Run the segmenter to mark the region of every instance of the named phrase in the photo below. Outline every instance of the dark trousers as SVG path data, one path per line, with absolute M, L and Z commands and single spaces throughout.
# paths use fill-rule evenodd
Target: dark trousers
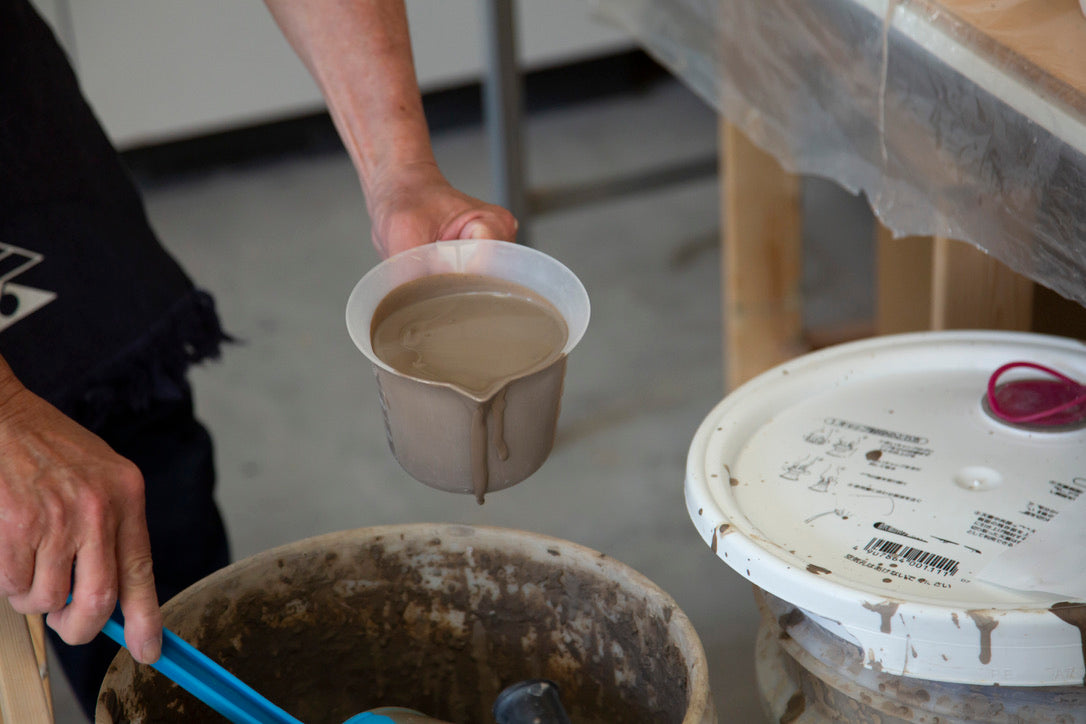
M 156 585 L 160 603 L 229 562 L 228 544 L 223 523 L 213 497 L 215 478 L 212 443 L 208 431 L 194 418 L 191 393 L 186 389 L 181 399 L 153 402 L 148 410 L 111 414 L 96 432 L 119 454 L 134 462 L 140 468 L 145 480 L 147 521 L 150 535 Z M 57 658 L 88 718 L 92 719 L 100 685 L 119 647 L 102 634 L 84 646 L 68 646 L 48 628 Z

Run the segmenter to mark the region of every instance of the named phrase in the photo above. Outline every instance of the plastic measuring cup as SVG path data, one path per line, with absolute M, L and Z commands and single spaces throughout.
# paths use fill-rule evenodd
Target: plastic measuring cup
M 377 379 L 390 448 L 401 466 L 419 481 L 441 490 L 473 494 L 482 501 L 483 494 L 515 485 L 536 471 L 548 456 L 553 443 L 563 385 L 566 357 L 581 339 L 588 325 L 590 307 L 587 293 L 577 276 L 560 262 L 539 251 L 509 242 L 486 240 L 439 241 L 402 252 L 376 265 L 354 287 L 345 310 L 348 330 L 354 343 L 370 361 Z M 522 285 L 550 302 L 564 318 L 569 333 L 560 358 L 550 366 L 515 378 L 488 399 L 481 399 L 451 384 L 408 376 L 385 363 L 374 352 L 371 336 L 372 320 L 380 302 L 397 287 L 425 276 L 459 273 L 488 276 Z M 487 414 L 489 402 L 500 394 L 503 400 L 502 420 Z M 495 435 L 505 441 L 500 450 L 485 441 Z M 471 444 L 473 434 L 482 447 Z M 486 427 L 480 436 L 480 419 Z

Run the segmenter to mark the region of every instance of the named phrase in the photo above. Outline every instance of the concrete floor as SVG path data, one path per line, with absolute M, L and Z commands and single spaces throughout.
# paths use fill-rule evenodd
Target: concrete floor
M 348 338 L 343 320 L 346 297 L 359 277 L 379 260 L 370 243 L 368 218 L 353 170 L 342 153 L 327 153 L 221 171 L 148 189 L 146 199 L 154 227 L 196 280 L 215 295 L 227 329 L 241 340 L 220 360 L 193 371 L 199 414 L 216 438 L 221 500 L 236 558 L 321 533 L 371 525 L 427 521 L 483 524 L 542 532 L 595 548 L 639 570 L 673 596 L 697 629 L 708 657 L 713 695 L 722 722 L 760 721 L 752 664 L 756 615 L 749 584 L 720 561 L 698 537 L 685 511 L 682 487 L 687 449 L 700 422 L 723 395 L 720 301 L 718 181 L 710 178 L 549 214 L 531 221 L 532 244 L 562 261 L 581 277 L 592 299 L 592 318 L 586 337 L 571 355 L 555 451 L 542 469 L 522 485 L 491 495 L 484 504 L 427 488 L 403 473 L 387 449 L 373 375 Z M 531 115 L 527 120 L 527 158 L 531 186 L 561 185 L 716 153 L 717 121 L 710 109 L 679 84 L 665 81 L 638 92 Z M 871 313 L 864 203 L 813 181 L 805 188 L 810 228 L 808 316 L 815 323 L 850 320 Z M 468 193 L 489 196 L 485 135 L 478 126 L 440 132 L 434 139 L 438 159 L 450 180 Z M 78 721 L 61 682 L 56 683 L 58 722 Z

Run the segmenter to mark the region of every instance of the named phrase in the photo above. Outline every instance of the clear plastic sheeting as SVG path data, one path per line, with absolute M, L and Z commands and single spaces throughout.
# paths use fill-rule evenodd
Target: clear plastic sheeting
M 1080 303 L 1086 304 L 1086 97 L 1074 88 L 1085 88 L 1086 20 L 1073 0 L 970 0 L 938 2 L 927 0 L 589 0 L 599 16 L 626 30 L 648 51 L 791 172 L 829 177 L 853 193 L 864 192 L 879 220 L 897 236 L 934 235 L 968 241 L 1027 276 Z

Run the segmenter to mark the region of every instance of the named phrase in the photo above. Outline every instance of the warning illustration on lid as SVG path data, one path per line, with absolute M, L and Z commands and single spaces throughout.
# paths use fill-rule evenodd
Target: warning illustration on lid
M 927 443 L 927 438 L 843 419 L 830 417 L 823 420 L 823 424 L 803 434 L 803 440 L 810 446 L 818 449 L 818 454 L 811 454 L 783 463 L 780 478 L 796 481 L 808 476 L 818 476 L 808 489 L 817 492 L 827 492 L 839 482 L 849 460 L 860 450 L 867 450 L 857 462 L 860 466 L 888 471 L 921 471 L 920 467 L 910 461 L 932 455 L 932 449 L 921 446 Z M 848 482 L 847 486 L 862 494 L 882 496 L 892 501 L 922 502 L 919 497 L 903 493 L 899 488 L 909 484 L 900 478 L 865 471 L 859 474 L 864 479 Z M 837 460 L 840 464 L 823 465 L 820 470 L 815 467 L 826 460 Z
M 802 477 L 811 474 L 811 468 L 823 459 L 819 457 L 806 456 L 801 459 L 784 464 L 781 477 L 788 480 L 798 481 Z
M 799 417 L 786 422 L 791 434 L 783 434 L 784 419 L 770 424 L 772 436 L 757 435 L 750 448 L 760 456 L 768 453 L 759 446 L 775 438 L 779 461 L 775 477 L 781 487 L 780 505 L 803 507 L 802 529 L 780 527 L 782 539 L 798 541 L 790 546 L 798 548 L 807 528 L 818 536 L 820 547 L 839 545 L 837 556 L 877 577 L 882 584 L 890 580 L 946 589 L 967 581 L 993 552 L 1019 544 L 1058 514 L 1059 502 L 1039 502 L 1039 490 L 1007 511 L 1000 504 L 1007 496 L 969 497 L 961 495 L 962 486 L 953 484 L 955 464 L 932 443 L 932 437 L 845 415 L 818 416 L 804 423 Z M 1045 489 L 1053 500 L 1073 500 L 1084 490 L 1076 485 L 1051 481 Z M 798 444 L 780 444 L 791 436 Z M 990 501 L 993 507 L 975 507 Z
M 914 585 L 928 595 L 960 586 L 971 586 L 989 560 L 1025 544 L 1062 519 L 1060 514 L 1086 493 L 1086 472 L 1060 466 L 1069 456 L 1056 457 L 1057 448 L 1070 447 L 1071 437 L 1039 441 L 1053 450 L 1051 456 L 1025 433 L 996 423 L 981 407 L 987 374 L 984 370 L 930 374 L 905 369 L 892 383 L 866 370 L 846 382 L 795 390 L 793 400 L 768 410 L 751 401 L 749 420 L 741 407 L 728 413 L 738 437 L 723 438 L 731 485 L 722 492 L 749 523 L 753 534 L 787 559 L 794 558 L 883 591 L 889 583 Z M 1086 468 L 1086 444 L 1080 444 L 1080 463 Z M 1086 434 L 1072 433 L 1081 442 Z

